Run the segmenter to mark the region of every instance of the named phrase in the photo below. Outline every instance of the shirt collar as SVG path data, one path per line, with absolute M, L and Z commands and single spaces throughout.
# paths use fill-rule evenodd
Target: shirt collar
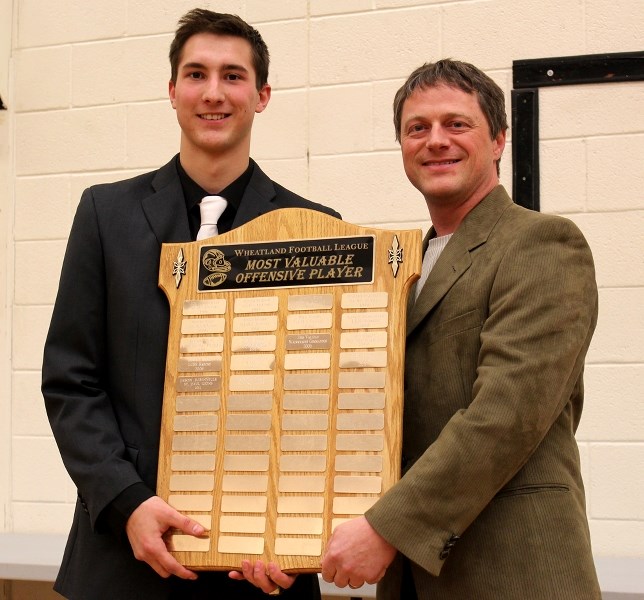
M 223 196 L 236 211 L 239 207 L 246 188 L 254 172 L 255 164 L 253 160 L 249 158 L 249 164 L 246 170 L 235 180 L 217 194 Z M 176 165 L 184 195 L 187 211 L 190 212 L 194 207 L 200 203 L 204 196 L 210 195 L 190 177 L 180 163 L 179 156 L 176 157 Z

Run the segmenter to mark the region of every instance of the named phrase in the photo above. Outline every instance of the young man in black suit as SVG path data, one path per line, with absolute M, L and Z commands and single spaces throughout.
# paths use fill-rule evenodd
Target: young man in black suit
M 292 207 L 314 209 L 339 217 L 335 211 L 304 199 L 270 180 L 249 156 L 253 118 L 269 104 L 268 51 L 259 33 L 238 17 L 195 8 L 182 17 L 170 50 L 171 73 L 169 96 L 181 129 L 180 153 L 159 170 L 113 184 L 93 186 L 83 193 L 70 235 L 44 356 L 42 387 L 49 419 L 66 467 L 78 489 L 78 499 L 71 531 L 55 589 L 71 600 L 146 600 L 204 598 L 259 598 L 284 591 L 285 598 L 320 598 L 316 576 L 290 577 L 277 566 L 245 563 L 240 573 L 195 573 L 180 565 L 168 551 L 162 536 L 171 527 L 199 537 L 204 531 L 201 525 L 173 509 L 155 494 L 169 311 L 167 300 L 157 284 L 161 243 L 195 240 L 200 224 L 199 202 L 205 195 L 221 195 L 229 202 L 217 225 L 220 234 L 277 208 Z

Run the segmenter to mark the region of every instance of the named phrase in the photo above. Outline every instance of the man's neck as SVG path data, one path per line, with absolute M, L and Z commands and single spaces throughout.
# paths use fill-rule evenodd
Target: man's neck
M 455 232 L 470 211 L 474 208 L 498 185 L 498 181 L 489 190 L 484 193 L 474 196 L 472 196 L 459 204 L 449 203 L 442 203 L 432 202 L 431 199 L 426 198 L 432 224 L 437 236 L 444 236 Z
M 236 156 L 229 154 L 221 156 L 213 156 L 202 153 L 193 153 L 187 152 L 181 149 L 179 157 L 181 165 L 191 179 L 210 194 L 217 194 L 243 174 L 248 167 L 250 158 L 247 153 Z

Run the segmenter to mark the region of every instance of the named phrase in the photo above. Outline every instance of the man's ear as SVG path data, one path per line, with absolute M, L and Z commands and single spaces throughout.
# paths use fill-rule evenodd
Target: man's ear
M 260 113 L 264 111 L 269 102 L 271 95 L 271 86 L 267 83 L 258 91 L 259 97 L 255 110 L 256 113 Z
M 501 130 L 493 140 L 494 149 L 493 147 L 495 161 L 498 161 L 502 156 L 505 147 L 506 139 L 506 130 Z
M 175 107 L 175 83 L 171 80 L 169 80 L 168 89 L 169 87 L 169 96 L 173 110 Z

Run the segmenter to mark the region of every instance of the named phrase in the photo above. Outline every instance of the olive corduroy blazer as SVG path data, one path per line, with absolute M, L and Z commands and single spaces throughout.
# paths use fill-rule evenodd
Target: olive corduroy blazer
M 402 555 L 408 557 L 419 600 L 572 600 L 601 598 L 591 551 L 578 449 L 574 437 L 583 405 L 583 364 L 597 319 L 597 292 L 592 255 L 583 235 L 569 219 L 532 212 L 515 205 L 500 185 L 468 214 L 447 244 L 408 315 L 406 358 L 402 480 L 366 513 L 368 521 L 401 552 L 378 587 L 378 599 L 401 599 Z

